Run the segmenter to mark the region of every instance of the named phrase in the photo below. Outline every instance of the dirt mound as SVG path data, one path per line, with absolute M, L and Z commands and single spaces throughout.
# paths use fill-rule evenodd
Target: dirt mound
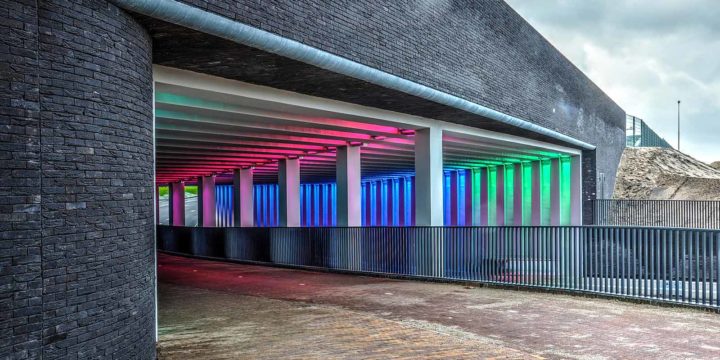
M 615 188 L 614 197 L 618 199 L 662 199 L 685 200 L 720 200 L 720 170 L 673 149 L 661 148 L 626 148 L 622 157 Z
M 709 165 L 715 169 L 720 170 L 720 161 L 716 161 L 712 163 Z

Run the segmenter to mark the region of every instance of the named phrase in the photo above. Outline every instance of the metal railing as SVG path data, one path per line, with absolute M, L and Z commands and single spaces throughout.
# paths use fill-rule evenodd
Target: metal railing
M 658 147 L 673 148 L 665 139 L 661 137 L 641 119 L 630 115 L 626 115 L 626 147 Z
M 599 199 L 594 201 L 594 224 L 606 226 L 639 226 L 720 229 L 720 201 L 669 200 L 629 200 Z
M 720 308 L 718 278 L 720 271 L 720 230 L 612 227 L 381 227 L 253 228 L 201 228 L 158 226 L 158 248 L 165 251 L 212 258 L 339 270 L 357 273 L 369 273 L 545 288 Z

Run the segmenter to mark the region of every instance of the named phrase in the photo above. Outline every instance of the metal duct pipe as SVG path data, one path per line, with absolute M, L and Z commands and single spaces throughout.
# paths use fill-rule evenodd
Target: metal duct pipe
M 595 146 L 554 131 L 437 90 L 370 67 L 280 36 L 241 23 L 210 12 L 172 0 L 109 0 L 121 8 L 199 31 L 319 67 L 331 71 L 362 80 L 387 88 L 399 91 L 465 111 L 503 123 L 550 137 L 581 148 L 593 150 Z

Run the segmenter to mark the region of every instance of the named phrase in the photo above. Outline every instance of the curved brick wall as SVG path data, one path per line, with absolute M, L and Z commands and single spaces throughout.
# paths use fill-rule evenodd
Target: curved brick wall
M 153 189 L 153 149 L 151 40 L 143 28 L 127 14 L 104 1 L 89 0 L 47 1 L 0 0 L 0 21 L 4 33 L 0 50 L 0 162 L 0 245 L 0 358 L 110 358 L 149 359 L 155 357 Z

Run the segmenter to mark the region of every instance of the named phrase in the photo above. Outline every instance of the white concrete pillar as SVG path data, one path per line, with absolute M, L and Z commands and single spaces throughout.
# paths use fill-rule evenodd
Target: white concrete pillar
M 169 208 L 169 224 L 175 226 L 185 226 L 185 186 L 184 182 L 180 181 L 181 182 L 169 183 L 169 201 L 170 199 Z
M 216 227 L 216 205 L 215 182 L 215 175 L 198 177 L 198 226 L 207 227 Z
M 532 207 L 532 216 L 531 225 L 536 226 L 540 226 L 542 219 L 541 184 L 541 178 L 542 174 L 541 163 L 540 161 L 533 161 L 532 164 Z
M 430 128 L 420 129 L 415 131 L 415 194 L 416 226 L 443 226 L 443 163 L 442 130 L 438 127 L 432 127 Z
M 297 227 L 301 226 L 300 221 L 300 168 L 299 159 L 286 159 L 278 161 L 279 205 L 279 217 L 278 226 Z
M 582 225 L 583 220 L 582 215 L 583 211 L 582 194 L 582 159 L 580 155 L 571 157 L 571 220 L 570 225 Z
M 488 191 L 489 177 L 489 169 L 486 167 L 480 169 L 480 210 L 479 221 L 477 225 L 482 226 L 488 226 L 489 206 L 489 195 Z
M 234 226 L 241 227 L 254 227 L 254 203 L 253 180 L 253 171 L 250 167 L 246 169 L 235 169 L 233 175 L 233 208 Z
M 505 226 L 505 166 L 501 165 L 496 167 L 496 183 L 495 185 L 496 199 L 493 200 L 496 201 L 496 223 L 491 225 L 501 226 Z
M 343 146 L 337 148 L 336 158 L 337 206 L 337 226 L 361 226 L 362 215 L 361 210 L 361 159 L 359 146 Z
M 561 212 L 561 204 L 560 181 L 560 161 L 557 157 L 551 160 L 550 187 L 550 226 L 559 226 L 561 217 L 560 210 Z
M 524 202 L 523 185 L 525 180 L 524 178 L 523 163 L 518 163 L 513 165 L 514 169 L 513 188 L 513 225 L 518 226 L 524 225 L 523 221 L 524 219 L 524 212 L 527 210 L 523 208 Z

